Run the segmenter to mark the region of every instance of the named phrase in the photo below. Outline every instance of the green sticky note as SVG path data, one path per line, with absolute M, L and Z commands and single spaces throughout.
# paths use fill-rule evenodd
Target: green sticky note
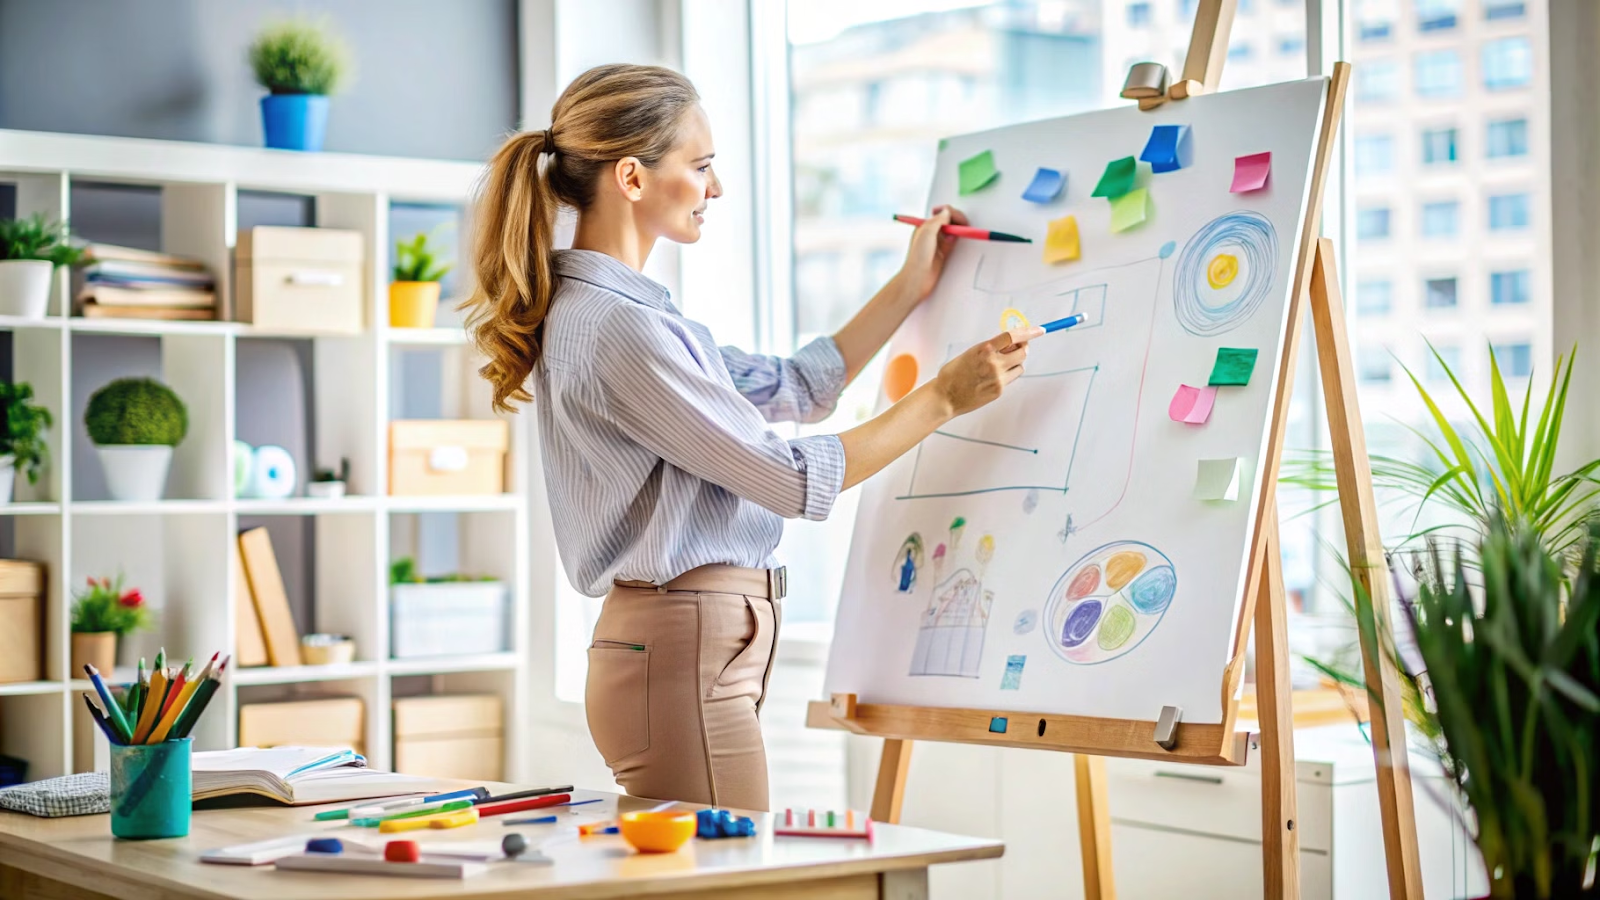
M 1259 351 L 1254 348 L 1220 348 L 1207 385 L 1248 385 Z
M 948 146 L 948 139 L 942 138 L 938 141 L 937 149 L 941 151 L 945 150 Z
M 959 193 L 963 195 L 970 194 L 989 185 L 1000 173 L 995 166 L 992 152 L 986 150 L 961 162 L 958 169 Z
M 1137 169 L 1136 157 L 1130 156 L 1109 162 L 1091 196 L 1114 198 L 1128 193 L 1134 188 Z
M 1111 211 L 1111 231 L 1116 232 L 1124 231 L 1145 222 L 1148 214 L 1148 189 L 1140 188 L 1110 199 Z

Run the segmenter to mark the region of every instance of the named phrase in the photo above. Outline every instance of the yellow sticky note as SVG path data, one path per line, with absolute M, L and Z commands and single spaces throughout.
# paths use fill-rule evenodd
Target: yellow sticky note
M 1048 264 L 1080 259 L 1079 231 L 1075 216 L 1069 215 L 1049 222 L 1043 250 L 1043 261 Z
M 1111 231 L 1121 232 L 1145 222 L 1148 214 L 1148 189 L 1138 188 L 1110 200 L 1112 214 L 1111 221 Z

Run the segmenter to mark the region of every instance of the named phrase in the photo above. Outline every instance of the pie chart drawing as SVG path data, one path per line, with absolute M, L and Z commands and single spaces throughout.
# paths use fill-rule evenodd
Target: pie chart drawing
M 1174 565 L 1166 555 L 1147 543 L 1127 540 L 1105 544 L 1087 553 L 1066 570 L 1052 588 L 1042 612 L 1040 630 L 1053 652 L 1065 661 L 1083 666 L 1111 661 L 1132 651 L 1159 625 L 1176 595 L 1178 582 Z

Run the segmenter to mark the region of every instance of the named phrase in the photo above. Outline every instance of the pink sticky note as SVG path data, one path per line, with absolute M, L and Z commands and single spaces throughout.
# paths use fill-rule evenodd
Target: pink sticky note
M 1204 424 L 1208 419 L 1214 404 L 1217 389 L 1211 386 L 1199 387 L 1180 385 L 1169 406 L 1169 416 L 1173 421 L 1191 424 Z
M 1230 192 L 1236 193 L 1256 191 L 1266 187 L 1271 167 L 1271 152 L 1264 152 L 1236 157 L 1235 170 Z

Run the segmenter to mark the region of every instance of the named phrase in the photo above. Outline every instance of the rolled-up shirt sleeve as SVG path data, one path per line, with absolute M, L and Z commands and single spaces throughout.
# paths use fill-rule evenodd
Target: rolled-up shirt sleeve
M 733 346 L 719 347 L 721 355 L 738 391 L 770 422 L 795 422 L 814 423 L 827 417 L 836 407 L 845 383 L 845 364 L 834 340 L 827 335 L 812 341 L 788 358 L 748 353 Z
M 786 440 L 772 431 L 751 401 L 707 371 L 704 365 L 722 365 L 721 359 L 702 362 L 659 313 L 638 306 L 617 308 L 601 322 L 593 365 L 611 420 L 634 440 L 673 465 L 784 517 L 825 520 L 840 490 L 844 473 L 844 451 L 837 436 L 825 435 Z

